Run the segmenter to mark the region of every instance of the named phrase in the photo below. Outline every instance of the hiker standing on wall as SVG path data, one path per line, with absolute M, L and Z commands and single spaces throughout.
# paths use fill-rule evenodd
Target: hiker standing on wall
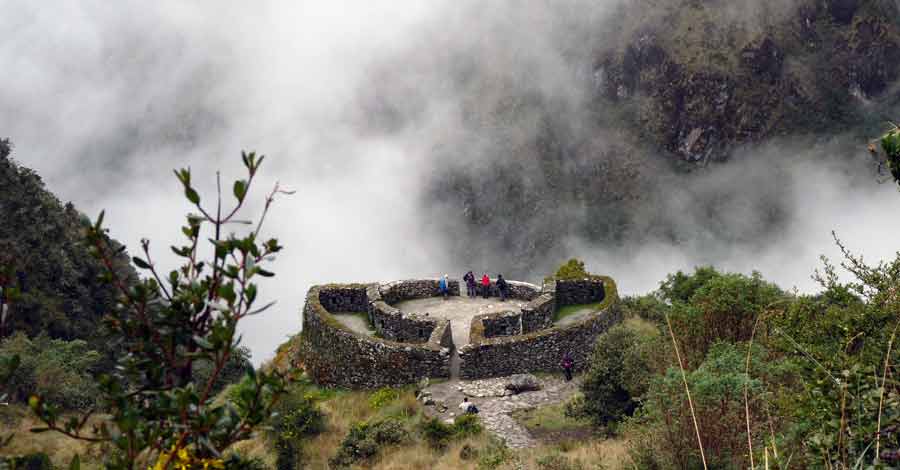
M 563 359 L 562 364 L 565 373 L 566 381 L 572 381 L 572 370 L 574 366 L 574 362 L 568 351 L 566 352 Z
M 444 300 L 447 300 L 449 295 L 449 286 L 448 275 L 446 274 L 439 280 L 439 289 L 442 296 Z
M 469 298 L 473 298 L 477 296 L 476 289 L 476 284 L 473 272 L 469 271 L 464 275 L 463 279 L 466 283 L 467 295 Z
M 486 273 L 484 273 L 481 281 L 483 290 L 483 298 L 487 299 L 489 297 L 490 289 L 490 279 Z
M 502 274 L 498 274 L 497 282 L 496 283 L 499 292 L 501 303 L 507 299 L 509 286 L 505 279 L 504 279 Z

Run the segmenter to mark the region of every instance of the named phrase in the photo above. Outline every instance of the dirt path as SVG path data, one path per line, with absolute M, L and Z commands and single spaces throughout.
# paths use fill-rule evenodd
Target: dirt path
M 432 397 L 435 405 L 426 407 L 426 414 L 450 421 L 462 411 L 457 407 L 465 396 L 479 408 L 479 417 L 487 430 L 504 440 L 510 448 L 523 448 L 535 446 L 537 442 L 525 427 L 521 426 L 510 414 L 515 411 L 560 403 L 566 401 L 578 390 L 579 379 L 566 383 L 562 377 L 553 376 L 537 377 L 541 387 L 539 391 L 525 392 L 510 396 L 503 386 L 509 381 L 507 377 L 470 381 L 450 381 L 431 385 L 426 390 Z

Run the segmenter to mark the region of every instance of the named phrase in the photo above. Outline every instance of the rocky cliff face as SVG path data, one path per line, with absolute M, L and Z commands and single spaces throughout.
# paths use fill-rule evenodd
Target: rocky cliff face
M 859 118 L 856 106 L 862 101 L 877 97 L 896 80 L 900 55 L 896 5 L 887 2 L 852 0 L 798 3 L 783 16 L 755 28 L 726 18 L 722 2 L 683 2 L 658 17 L 657 24 L 640 24 L 622 48 L 600 52 L 594 70 L 595 106 L 615 105 L 635 107 L 635 115 L 629 124 L 638 127 L 660 147 L 676 158 L 691 162 L 725 158 L 734 146 L 786 133 L 817 132 L 844 126 Z
M 897 82 L 900 59 L 900 13 L 895 2 L 880 0 L 762 0 L 744 3 L 721 0 L 640 0 L 624 2 L 600 22 L 572 20 L 571 34 L 554 43 L 553 61 L 541 61 L 548 53 L 525 50 L 484 31 L 485 40 L 461 50 L 445 45 L 444 59 L 431 57 L 424 68 L 406 62 L 404 72 L 421 82 L 435 78 L 458 99 L 461 127 L 440 135 L 432 150 L 444 162 L 463 160 L 463 165 L 441 164 L 435 172 L 427 210 L 436 215 L 438 226 L 451 235 L 449 249 L 474 266 L 500 265 L 519 277 L 552 265 L 567 254 L 566 240 L 579 239 L 611 245 L 651 238 L 675 243 L 701 235 L 735 242 L 749 238 L 755 242 L 776 231 L 788 216 L 782 199 L 759 188 L 717 187 L 684 204 L 693 214 L 681 218 L 707 225 L 686 226 L 671 209 L 672 190 L 694 191 L 695 177 L 726 165 L 735 148 L 769 141 L 852 133 L 867 134 L 890 115 L 890 89 Z M 427 114 L 427 96 L 416 95 L 417 83 L 410 79 L 401 93 L 379 88 L 381 110 L 392 109 L 392 130 L 401 129 Z M 752 224 L 739 229 L 732 228 L 734 201 L 741 201 Z M 503 57 L 511 48 L 525 59 L 509 59 L 500 66 L 477 57 Z M 590 17 L 590 4 L 569 15 Z M 519 28 L 529 20 L 517 17 L 506 20 Z M 570 76 L 564 86 L 546 77 Z M 407 110 L 391 103 L 415 103 Z M 555 24 L 553 31 L 567 30 Z

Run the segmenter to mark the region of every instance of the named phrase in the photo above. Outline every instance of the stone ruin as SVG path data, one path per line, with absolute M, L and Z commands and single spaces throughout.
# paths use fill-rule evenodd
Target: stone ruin
M 467 380 L 536 372 L 555 372 L 560 370 L 563 356 L 568 352 L 574 360 L 576 370 L 585 367 L 597 336 L 622 319 L 615 283 L 610 277 L 595 276 L 587 279 L 571 280 L 547 280 L 540 286 L 523 282 L 509 281 L 509 297 L 526 302 L 522 308 L 474 316 L 471 322 L 468 344 L 458 348 L 453 344 L 450 320 L 403 312 L 394 305 L 402 301 L 440 296 L 437 279 L 410 280 L 379 284 L 333 284 L 313 286 L 308 292 L 303 312 L 303 328 L 300 338 L 299 361 L 313 380 L 320 384 L 353 388 L 372 388 L 411 384 L 425 378 L 451 378 L 451 358 L 457 361 L 459 378 Z M 554 317 L 559 307 L 592 303 L 602 302 L 599 310 L 568 324 L 554 324 Z M 353 312 L 366 315 L 375 332 L 373 336 L 357 332 L 338 321 L 334 313 Z M 452 279 L 449 283 L 450 296 L 460 296 L 460 282 Z M 490 294 L 497 295 L 495 284 L 492 280 Z

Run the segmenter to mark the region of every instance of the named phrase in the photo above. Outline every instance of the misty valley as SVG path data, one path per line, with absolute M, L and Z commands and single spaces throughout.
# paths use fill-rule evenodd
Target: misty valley
M 109 469 L 146 470 L 454 469 L 501 470 L 900 469 L 900 169 L 900 3 L 892 0 L 607 0 L 322 2 L 9 1 L 0 19 L 0 62 L 5 69 L 0 105 L 0 470 Z

